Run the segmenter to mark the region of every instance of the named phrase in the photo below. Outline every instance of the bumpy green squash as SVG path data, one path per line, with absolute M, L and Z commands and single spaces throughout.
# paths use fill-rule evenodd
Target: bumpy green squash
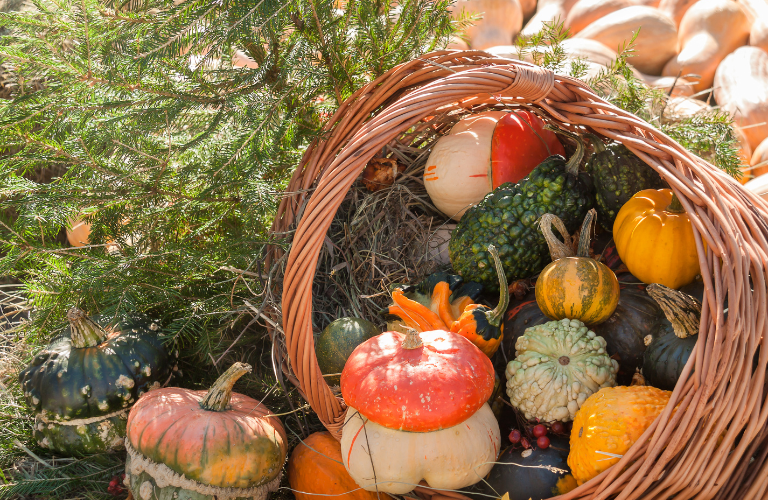
M 579 142 L 576 151 L 568 161 L 557 155 L 548 158 L 534 169 L 529 176 L 515 184 L 505 183 L 490 193 L 479 203 L 466 211 L 453 231 L 449 246 L 450 259 L 454 269 L 466 280 L 480 282 L 492 292 L 498 291 L 498 282 L 488 246 L 492 244 L 497 248 L 508 282 L 528 277 L 542 270 L 550 260 L 547 244 L 536 223 L 545 213 L 551 213 L 561 218 L 570 234 L 576 230 L 593 204 L 594 200 L 589 181 L 579 174 L 579 166 L 584 154 L 583 141 L 575 135 L 568 133 Z
M 634 194 L 645 189 L 657 189 L 665 186 L 658 173 L 620 143 L 613 142 L 605 146 L 599 138 L 590 134 L 592 141 L 594 152 L 586 166 L 587 172 L 592 176 L 595 190 L 596 206 L 600 225 L 608 231 L 612 230 L 613 224 L 620 209 Z
M 316 354 L 319 366 L 325 377 L 326 382 L 330 385 L 340 385 L 340 375 L 348 358 L 357 346 L 369 339 L 382 333 L 376 325 L 364 319 L 352 317 L 346 317 L 335 320 L 322 331 L 316 343 Z
M 19 379 L 25 398 L 36 414 L 34 433 L 39 445 L 65 455 L 90 454 L 123 447 L 128 410 L 142 394 L 167 382 L 175 367 L 178 350 L 171 355 L 159 335 L 159 326 L 145 317 L 137 315 L 124 316 L 113 322 L 105 317 L 88 318 L 83 311 L 73 308 L 68 313 L 69 327 L 34 358 L 31 364 L 19 374 Z

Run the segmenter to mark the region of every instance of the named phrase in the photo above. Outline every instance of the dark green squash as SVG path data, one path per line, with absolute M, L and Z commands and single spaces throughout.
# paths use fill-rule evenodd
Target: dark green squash
M 549 435 L 551 445 L 545 449 L 534 448 L 529 456 L 523 457 L 522 447 L 508 448 L 502 452 L 494 466 L 484 480 L 461 492 L 473 499 L 501 498 L 505 493 L 509 493 L 509 500 L 543 500 L 564 493 L 559 487 L 565 482 L 564 478 L 571 472 L 567 464 L 567 457 L 570 449 L 567 437 Z
M 636 193 L 645 189 L 658 189 L 665 186 L 658 173 L 620 143 L 614 142 L 606 145 L 597 137 L 590 134 L 594 151 L 586 166 L 586 170 L 592 177 L 594 183 L 598 221 L 602 227 L 608 231 L 612 231 L 614 222 L 621 207 Z
M 95 453 L 123 447 L 128 410 L 142 394 L 167 382 L 175 368 L 178 350 L 171 355 L 159 335 L 159 328 L 157 324 L 139 315 L 124 316 L 113 322 L 108 318 L 100 316 L 89 318 L 81 310 L 74 308 L 68 312 L 69 327 L 36 356 L 28 367 L 20 373 L 19 378 L 25 398 L 36 414 L 35 437 L 40 445 L 63 454 L 76 455 Z
M 317 340 L 315 349 L 319 367 L 328 385 L 340 385 L 340 375 L 348 358 L 357 346 L 369 339 L 381 333 L 380 329 L 374 324 L 364 319 L 352 317 L 343 317 L 335 320 L 324 329 Z
M 643 374 L 648 384 L 663 390 L 673 390 L 695 346 L 698 336 L 701 313 L 701 302 L 688 294 L 668 288 L 658 284 L 652 284 L 647 287 L 649 295 L 659 303 L 665 317 L 655 332 L 650 335 L 649 344 L 644 354 L 643 365 Z

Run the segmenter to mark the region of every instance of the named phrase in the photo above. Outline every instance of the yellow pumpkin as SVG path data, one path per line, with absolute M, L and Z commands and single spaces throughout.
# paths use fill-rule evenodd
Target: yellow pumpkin
M 564 231 L 565 227 L 557 217 L 546 213 L 542 218 L 541 229 L 550 247 L 553 262 L 546 266 L 537 279 L 535 290 L 537 304 L 545 316 L 553 320 L 570 319 L 577 319 L 589 325 L 596 325 L 608 319 L 617 307 L 620 293 L 619 284 L 614 272 L 606 266 L 589 256 L 589 248 L 595 212 L 592 208 L 585 218 L 580 235 L 578 255 L 573 255 L 572 250 L 555 238 L 549 226 L 553 223 Z M 567 231 L 562 235 L 568 239 Z
M 570 438 L 570 449 L 567 462 L 576 481 L 580 485 L 595 477 L 619 461 L 619 457 L 626 453 L 664 409 L 672 393 L 648 386 L 621 386 L 604 388 L 593 394 L 583 403 L 574 420 Z
M 682 206 L 669 188 L 657 190 L 643 190 L 634 195 L 620 210 L 614 223 L 613 232 L 616 249 L 621 259 L 633 275 L 645 283 L 659 283 L 671 288 L 676 289 L 692 282 L 700 270 L 696 247 L 690 219 Z

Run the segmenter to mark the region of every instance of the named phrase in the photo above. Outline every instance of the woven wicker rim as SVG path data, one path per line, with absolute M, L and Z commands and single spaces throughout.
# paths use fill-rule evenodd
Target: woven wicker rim
M 677 498 L 760 499 L 768 495 L 768 435 L 765 373 L 768 365 L 767 323 L 768 204 L 718 169 L 689 152 L 651 125 L 603 100 L 582 82 L 520 61 L 497 58 L 481 51 L 437 51 L 394 68 L 347 99 L 325 127 L 326 136 L 310 145 L 291 181 L 272 230 L 283 234 L 298 222 L 286 265 L 282 295 L 283 327 L 291 377 L 324 424 L 339 439 L 346 409 L 324 381 L 315 356 L 311 317 L 312 285 L 322 241 L 344 196 L 375 152 L 413 127 L 430 126 L 425 118 L 452 107 L 469 109 L 485 103 L 532 103 L 566 128 L 584 126 L 601 135 L 621 142 L 662 175 L 680 199 L 692 221 L 705 288 L 699 340 L 665 410 L 615 466 L 560 499 L 593 498 L 646 499 Z M 730 312 L 725 320 L 723 304 L 727 292 Z M 759 358 L 753 370 L 753 356 L 762 344 Z M 308 191 L 316 184 L 316 188 L 307 201 Z

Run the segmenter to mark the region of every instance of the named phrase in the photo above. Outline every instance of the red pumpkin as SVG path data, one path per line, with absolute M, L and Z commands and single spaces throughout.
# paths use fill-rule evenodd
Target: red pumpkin
M 397 332 L 386 332 L 369 340 L 357 347 L 347 361 L 341 376 L 341 391 L 347 405 L 354 408 L 373 422 L 388 428 L 412 432 L 428 432 L 455 426 L 471 416 L 491 397 L 494 386 L 494 372 L 491 360 L 467 339 L 452 332 L 437 330 L 419 333 L 424 348 L 410 349 L 402 346 L 407 335 Z M 435 379 L 439 381 L 447 390 L 435 390 Z
M 534 168 L 551 155 L 565 156 L 564 148 L 554 133 L 544 128 L 545 123 L 537 115 L 525 110 L 514 110 L 510 112 L 492 111 L 471 115 L 458 122 L 449 134 L 439 139 L 433 148 L 424 171 L 425 187 L 435 206 L 448 216 L 458 220 L 468 207 L 477 203 L 489 192 L 507 182 L 515 183 L 527 176 Z

